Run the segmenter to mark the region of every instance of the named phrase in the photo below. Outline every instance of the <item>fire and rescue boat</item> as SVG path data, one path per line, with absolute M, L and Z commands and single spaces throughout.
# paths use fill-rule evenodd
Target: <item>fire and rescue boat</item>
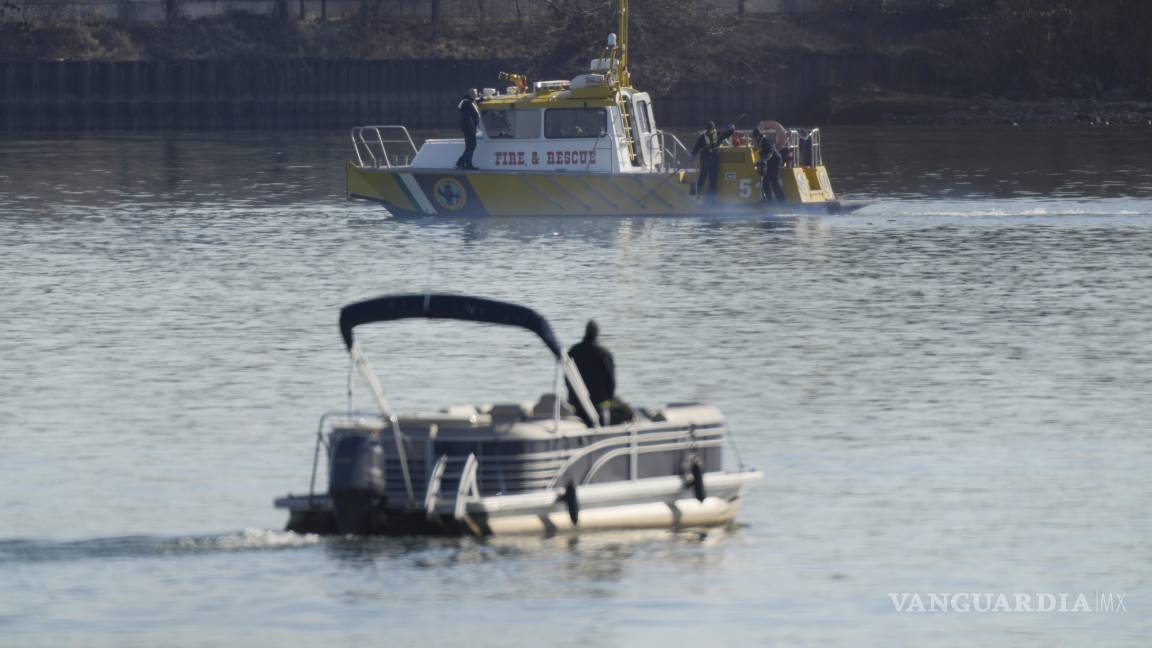
M 347 197 L 377 201 L 397 215 L 527 216 L 590 215 L 677 215 L 734 211 L 739 213 L 846 212 L 860 207 L 837 200 L 822 154 L 819 128 L 786 128 L 774 121 L 759 122 L 757 131 L 737 131 L 719 151 L 719 174 L 716 195 L 697 195 L 697 174 L 689 151 L 673 133 L 657 128 L 651 96 L 632 87 L 628 69 L 628 0 L 619 0 L 618 34 L 610 34 L 602 55 L 592 60 L 587 71 L 570 80 L 539 81 L 529 84 L 523 75 L 502 73 L 500 78 L 513 83 L 502 91 L 485 87 L 478 105 L 481 117 L 474 157 L 475 171 L 454 168 L 464 146 L 463 139 L 428 139 L 418 146 L 404 125 L 358 126 L 351 131 L 357 161 L 346 163 Z M 773 138 L 786 157 L 780 176 L 786 202 L 762 202 L 754 134 Z

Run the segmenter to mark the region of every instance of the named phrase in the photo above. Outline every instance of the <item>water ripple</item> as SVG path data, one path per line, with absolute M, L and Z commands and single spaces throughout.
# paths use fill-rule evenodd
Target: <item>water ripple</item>
M 95 538 L 63 542 L 19 539 L 0 539 L 0 563 L 31 563 L 120 558 L 151 558 L 224 552 L 290 549 L 317 544 L 322 539 L 315 535 L 256 529 L 246 529 L 235 533 L 220 535 L 170 537 L 148 536 L 134 536 Z

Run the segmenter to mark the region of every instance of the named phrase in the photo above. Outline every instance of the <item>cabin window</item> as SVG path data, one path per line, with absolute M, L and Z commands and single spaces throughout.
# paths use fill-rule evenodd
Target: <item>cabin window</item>
M 502 110 L 493 109 L 481 111 L 481 116 L 485 132 L 488 137 L 494 139 L 538 139 L 540 135 L 540 116 L 538 110 Z
M 599 138 L 607 135 L 607 124 L 606 111 L 602 108 L 581 108 L 579 109 L 551 109 L 545 111 L 545 131 L 546 137 L 554 139 L 581 138 Z
M 637 102 L 637 110 L 641 132 L 646 133 L 652 132 L 652 128 L 649 116 L 649 106 L 647 101 L 641 100 Z

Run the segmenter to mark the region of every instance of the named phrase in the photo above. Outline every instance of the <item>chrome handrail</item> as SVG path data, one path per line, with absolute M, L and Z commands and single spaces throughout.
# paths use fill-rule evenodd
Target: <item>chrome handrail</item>
M 320 418 L 317 427 L 312 470 L 310 481 L 309 494 L 309 500 L 315 497 L 315 485 L 318 469 L 319 450 L 323 446 L 330 454 L 331 449 L 324 437 L 325 426 L 329 419 L 342 419 L 346 420 L 361 419 L 367 419 L 375 421 L 381 421 L 381 414 L 377 411 L 365 411 L 334 410 L 323 413 Z M 405 434 L 404 439 L 408 439 L 411 435 Z
M 323 439 L 324 424 L 329 417 L 336 414 L 333 412 L 327 412 L 321 416 L 317 429 L 317 438 L 315 447 L 309 491 L 309 505 L 312 506 L 312 501 L 315 495 L 315 484 L 318 468 L 318 460 L 320 448 L 322 444 L 326 445 Z
M 791 165 L 797 167 L 804 167 L 809 166 L 814 167 L 823 165 L 820 128 L 795 128 L 786 131 L 787 139 L 786 146 L 792 149 L 795 153 Z M 807 156 L 803 155 L 801 144 L 804 140 L 808 141 L 810 151 Z
M 477 478 L 479 463 L 474 453 L 469 453 L 459 479 L 453 514 L 454 518 L 459 521 L 465 521 L 467 503 L 480 498 L 480 490 Z
M 659 129 L 652 134 L 659 139 L 659 149 L 661 153 L 661 159 L 657 169 L 662 172 L 669 173 L 677 171 L 685 167 L 680 162 L 680 155 L 682 151 L 686 163 L 690 161 L 692 157 L 691 153 L 675 134 Z
M 724 445 L 724 439 L 711 439 L 713 440 L 665 443 L 646 446 L 621 448 L 610 450 L 597 459 L 582 480 L 581 484 L 586 485 L 591 483 L 596 474 L 609 462 L 619 457 L 630 456 L 630 480 L 638 479 L 637 465 L 640 454 L 673 450 L 719 447 Z
M 783 165 L 787 167 L 800 167 L 799 152 L 799 147 L 800 135 L 798 130 L 793 128 L 785 131 L 786 137 L 785 150 L 791 153 L 791 155 L 784 155 L 784 160 Z
M 822 150 L 821 143 L 821 134 L 819 128 L 814 128 L 809 132 L 809 137 L 811 148 L 811 159 L 810 161 L 812 166 L 823 166 Z
M 564 482 L 568 472 L 579 462 L 596 452 L 619 445 L 628 447 L 621 449 L 627 452 L 632 452 L 633 437 L 630 429 L 628 434 L 619 435 L 600 440 L 583 447 L 577 452 L 568 457 L 551 478 L 545 488 L 555 488 Z M 639 442 L 673 442 L 677 439 L 684 437 L 687 433 L 682 427 L 668 431 L 655 431 L 643 434 Z M 713 436 L 712 430 L 723 436 L 725 432 L 725 426 L 718 424 L 695 428 L 698 432 L 702 431 L 709 436 Z M 643 452 L 644 446 L 638 446 L 637 454 Z M 687 447 L 689 442 L 685 441 L 683 445 Z
M 442 480 L 449 458 L 447 454 L 441 456 L 435 465 L 428 480 L 425 497 L 425 511 L 427 519 L 435 519 Z
M 373 168 L 393 168 L 392 157 L 395 153 L 390 154 L 388 150 L 388 144 L 407 144 L 411 152 L 406 161 L 405 165 L 417 154 L 418 150 L 407 128 L 402 125 L 370 125 L 353 127 L 351 131 L 351 138 L 357 158 L 358 165 L 362 167 L 369 166 Z M 365 163 L 366 157 L 371 164 Z M 391 137 L 385 138 L 386 133 Z

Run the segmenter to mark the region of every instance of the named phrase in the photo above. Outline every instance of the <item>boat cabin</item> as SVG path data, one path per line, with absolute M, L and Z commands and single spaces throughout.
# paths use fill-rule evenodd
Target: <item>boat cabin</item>
M 652 173 L 663 165 L 663 149 L 657 129 L 649 95 L 630 88 L 617 89 L 604 74 L 581 74 L 572 80 L 536 82 L 530 91 L 511 85 L 501 94 L 492 88 L 485 88 L 478 103 L 481 120 L 473 163 L 482 171 L 538 171 L 553 172 Z M 413 168 L 452 168 L 462 149 L 462 139 L 428 139 L 411 163 Z

